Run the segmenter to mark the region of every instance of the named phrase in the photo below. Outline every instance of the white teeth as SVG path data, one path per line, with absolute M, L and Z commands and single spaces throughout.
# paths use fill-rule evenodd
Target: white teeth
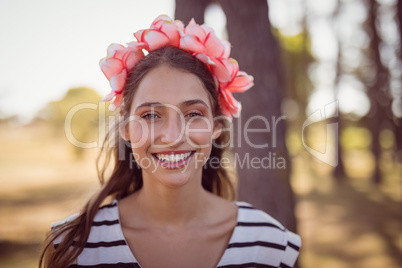
M 187 152 L 189 153 L 175 154 L 155 154 L 156 157 L 160 160 L 164 162 L 169 162 L 169 163 L 182 161 L 189 157 L 191 154 L 191 152 Z

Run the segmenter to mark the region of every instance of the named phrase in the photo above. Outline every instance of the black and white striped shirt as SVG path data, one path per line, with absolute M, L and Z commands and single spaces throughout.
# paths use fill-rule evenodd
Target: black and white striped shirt
M 224 253 L 217 267 L 221 268 L 226 267 L 278 267 L 285 268 L 293 266 L 298 256 L 301 240 L 299 236 L 287 230 L 277 221 L 269 215 L 262 211 L 254 208 L 250 204 L 243 202 L 235 202 L 238 207 L 238 213 L 237 224 L 234 230 L 227 248 Z M 77 259 L 77 264 L 69 267 L 98 268 L 119 267 L 124 268 L 141 267 L 129 247 L 124 237 L 120 223 L 118 209 L 116 200 L 109 204 L 100 208 L 94 220 L 88 240 L 84 249 Z M 73 219 L 77 215 L 73 215 L 65 220 L 54 224 L 53 227 L 64 223 Z

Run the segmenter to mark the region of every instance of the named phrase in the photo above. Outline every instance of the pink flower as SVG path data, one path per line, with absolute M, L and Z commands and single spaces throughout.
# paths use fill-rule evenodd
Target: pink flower
M 241 107 L 240 103 L 233 97 L 232 92 L 242 92 L 247 90 L 253 86 L 253 77 L 242 71 L 239 71 L 239 67 L 237 61 L 231 58 L 228 59 L 220 60 L 220 65 L 221 71 L 215 70 L 214 72 L 219 82 L 219 101 L 223 112 L 226 116 L 231 117 L 231 116 L 238 117 L 240 113 Z M 230 79 L 227 79 L 227 75 L 229 75 Z M 220 78 L 219 75 L 223 75 Z M 218 64 L 215 66 L 219 66 Z
M 237 117 L 239 116 L 241 109 L 241 105 L 233 96 L 230 91 L 225 90 L 221 90 L 219 93 L 218 98 L 221 108 L 221 109 L 225 116 L 231 118 L 232 116 Z
M 113 103 L 115 107 L 119 107 L 121 103 L 122 97 L 122 93 L 124 89 L 126 83 L 127 75 L 132 68 L 144 57 L 142 50 L 142 46 L 137 43 L 129 43 L 127 47 L 125 47 L 119 44 L 112 44 L 108 47 L 107 52 L 107 57 L 102 59 L 99 64 L 102 71 L 110 83 L 112 90 L 102 101 L 110 101 L 116 96 Z
M 156 18 L 151 25 L 150 29 L 145 29 L 137 31 L 134 35 L 138 42 L 143 43 L 145 50 L 152 51 L 162 47 L 170 45 L 178 47 L 180 40 L 180 34 L 178 29 L 183 30 L 184 27 L 181 21 L 174 21 L 166 15 L 161 15 Z
M 111 44 L 108 48 L 107 57 L 101 60 L 100 65 L 103 72 L 111 84 L 112 90 L 102 101 L 109 101 L 113 99 L 112 108 L 119 107 L 122 101 L 123 92 L 125 88 L 127 76 L 134 67 L 144 56 L 142 50 L 152 51 L 165 46 L 174 46 L 182 49 L 190 53 L 206 64 L 214 78 L 218 92 L 218 97 L 221 108 L 224 114 L 229 117 L 234 116 L 238 116 L 242 105 L 232 96 L 232 92 L 243 92 L 253 86 L 253 77 L 242 71 L 239 71 L 239 66 L 236 60 L 229 57 L 231 48 L 229 42 L 219 39 L 215 34 L 212 28 L 205 25 L 197 25 L 193 18 L 185 28 L 181 21 L 175 21 L 165 15 L 160 15 L 152 23 L 149 29 L 138 30 L 134 35 L 138 42 L 127 43 L 127 47 L 117 44 Z
M 219 82 L 221 88 L 226 86 L 228 83 L 232 82 L 235 77 L 236 77 L 239 70 L 239 67 L 237 61 L 231 58 L 227 59 L 222 59 L 212 58 L 212 60 L 215 64 L 214 68 L 213 66 L 213 71 Z
M 230 54 L 230 46 L 229 42 L 219 39 L 215 34 L 212 28 L 205 25 L 201 26 L 195 23 L 194 19 L 192 19 L 186 28 L 180 40 L 180 48 L 187 51 L 197 54 L 201 53 L 206 55 L 211 58 L 228 58 Z
M 233 80 L 232 82 L 227 85 L 226 90 L 228 90 L 232 92 L 243 92 L 249 89 L 254 85 L 253 80 L 254 80 L 253 76 L 249 75 L 246 73 L 242 71 L 239 71 L 237 75 Z

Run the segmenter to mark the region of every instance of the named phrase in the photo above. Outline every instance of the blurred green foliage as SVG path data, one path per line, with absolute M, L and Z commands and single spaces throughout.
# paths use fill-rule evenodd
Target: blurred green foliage
M 393 131 L 389 129 L 385 129 L 380 132 L 380 136 L 379 138 L 380 144 L 383 149 L 393 149 L 396 144 L 395 136 Z
M 370 132 L 367 128 L 359 127 L 355 127 L 349 126 L 351 127 L 345 127 L 341 133 L 340 134 L 340 142 L 343 148 L 348 149 L 365 149 L 369 150 L 371 143 L 372 137 Z
M 282 110 L 288 121 L 292 121 L 293 125 L 288 125 L 291 131 L 293 126 L 296 130 L 300 129 L 301 125 L 305 119 L 305 113 L 309 98 L 310 95 L 313 89 L 313 85 L 308 72 L 310 67 L 316 60 L 313 56 L 311 50 L 311 38 L 308 32 L 305 30 L 295 35 L 291 36 L 285 35 L 277 29 L 273 28 L 273 32 L 277 38 L 279 42 L 281 50 L 283 75 L 282 80 L 284 86 Z
M 86 87 L 79 87 L 77 88 L 73 88 L 67 91 L 66 95 L 60 100 L 50 102 L 41 112 L 41 116 L 47 120 L 54 128 L 56 135 L 66 134 L 69 130 L 65 128 L 71 128 L 71 132 L 75 140 L 85 143 L 92 142 L 97 136 L 100 114 L 102 117 L 102 112 L 99 107 L 105 107 L 99 103 L 101 96 L 93 89 Z M 72 144 L 75 155 L 78 157 L 82 156 L 83 149 Z M 69 121 L 67 121 L 71 119 L 71 125 Z

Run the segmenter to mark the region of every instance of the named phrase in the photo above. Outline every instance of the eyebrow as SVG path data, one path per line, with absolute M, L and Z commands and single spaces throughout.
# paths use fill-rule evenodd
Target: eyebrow
M 199 99 L 194 99 L 192 100 L 188 100 L 181 103 L 180 106 L 190 106 L 196 104 L 200 104 L 206 106 L 208 109 L 209 107 L 203 100 Z
M 189 106 L 197 104 L 200 104 L 208 108 L 210 107 L 202 100 L 200 99 L 191 99 L 193 100 L 188 100 L 180 103 L 178 106 Z M 158 102 L 145 102 L 137 106 L 135 110 L 137 110 L 143 107 L 165 107 L 167 106 L 162 103 Z

